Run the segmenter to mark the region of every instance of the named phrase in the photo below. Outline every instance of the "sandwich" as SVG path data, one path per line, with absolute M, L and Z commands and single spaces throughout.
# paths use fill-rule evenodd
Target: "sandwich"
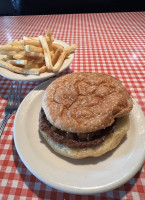
M 52 81 L 45 91 L 42 100 L 42 106 L 39 117 L 39 127 L 40 133 L 55 152 L 64 156 L 75 159 L 81 159 L 87 157 L 98 157 L 115 148 L 119 145 L 129 128 L 129 114 L 133 106 L 133 102 L 129 91 L 122 85 L 121 81 L 107 74 L 86 72 L 79 72 L 65 75 Z

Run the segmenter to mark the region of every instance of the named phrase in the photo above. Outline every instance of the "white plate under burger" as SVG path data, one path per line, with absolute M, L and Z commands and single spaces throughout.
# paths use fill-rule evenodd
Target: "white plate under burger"
M 130 128 L 126 136 L 118 147 L 102 156 L 97 158 L 87 158 L 80 160 L 75 160 L 63 157 L 55 153 L 44 141 L 39 134 L 39 114 L 41 107 L 42 98 L 44 91 L 51 81 L 50 80 L 43 83 L 28 94 L 21 104 L 17 112 L 14 123 L 14 142 L 19 155 L 27 168 L 39 179 L 48 185 L 59 190 L 75 194 L 94 194 L 108 191 L 118 187 L 125 183 L 135 175 L 140 169 L 143 164 L 145 157 L 145 120 L 144 115 L 138 104 L 134 102 L 133 108 L 130 114 Z
M 6 78 L 13 80 L 24 81 L 38 81 L 47 79 L 56 75 L 56 73 L 50 72 L 45 72 L 38 75 L 25 75 L 16 73 L 6 69 L 0 67 L 0 75 L 1 75 Z M 72 50 L 72 53 L 68 56 L 69 57 L 65 59 L 60 69 L 57 73 L 57 74 L 60 73 L 69 67 L 69 66 L 72 62 L 74 58 L 74 53 Z M 67 47 L 69 46 L 68 44 L 64 42 L 59 40 L 55 40 L 53 43 L 59 44 L 63 46 L 63 47 Z

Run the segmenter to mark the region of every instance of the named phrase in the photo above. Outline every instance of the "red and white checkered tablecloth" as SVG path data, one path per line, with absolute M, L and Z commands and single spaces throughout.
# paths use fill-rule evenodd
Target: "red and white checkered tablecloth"
M 20 39 L 24 36 L 37 36 L 44 33 L 45 29 L 49 28 L 53 34 L 55 38 L 62 40 L 69 44 L 78 44 L 78 48 L 75 52 L 75 58 L 69 68 L 60 75 L 62 75 L 71 71 L 91 71 L 107 73 L 119 78 L 131 93 L 133 97 L 140 105 L 143 111 L 145 112 L 145 32 L 145 12 L 130 12 L 126 13 L 113 13 L 91 14 L 47 15 L 49 16 L 26 16 L 0 17 L 0 44 L 4 44 L 15 39 Z M 18 155 L 13 140 L 13 133 L 12 129 L 15 115 L 13 115 L 8 122 L 2 137 L 0 140 L 0 199 L 5 200 L 20 199 L 35 200 L 39 199 L 58 200 L 111 200 L 115 199 L 132 200 L 145 200 L 145 163 L 140 171 L 131 179 L 127 183 L 116 189 L 101 194 L 91 195 L 77 195 L 61 192 L 46 185 L 37 179 L 25 166 Z M 6 105 L 6 101 L 8 96 L 8 92 L 11 81 L 0 76 L 0 123 L 4 116 L 4 109 Z M 30 92 L 33 88 L 42 82 L 23 82 L 23 97 Z

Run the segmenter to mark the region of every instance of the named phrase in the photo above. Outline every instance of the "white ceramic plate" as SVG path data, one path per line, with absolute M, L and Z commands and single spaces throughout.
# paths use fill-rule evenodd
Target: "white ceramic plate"
M 28 169 L 39 179 L 45 183 L 59 190 L 64 191 L 69 193 L 80 194 L 93 194 L 107 191 L 118 187 L 126 182 L 137 173 L 140 169 L 144 161 L 145 157 L 145 121 L 143 113 L 137 103 L 135 103 L 130 115 L 130 129 L 127 134 L 127 136 L 116 149 L 109 152 L 103 156 L 98 158 L 88 158 L 81 160 L 74 160 L 62 157 L 52 151 L 44 142 L 40 136 L 38 130 L 38 120 L 43 92 L 50 82 L 51 80 L 45 82 L 28 94 L 21 104 L 17 112 L 14 123 L 14 139 L 17 151 L 20 157 Z
M 6 78 L 13 80 L 26 81 L 37 81 L 47 79 L 54 76 L 55 75 L 57 74 L 55 73 L 47 73 L 49 72 L 42 73 L 39 75 L 27 75 L 19 74 L 15 73 L 3 68 L 0 68 L 0 75 L 1 75 Z M 61 68 L 58 73 L 62 72 L 63 71 L 67 68 L 68 68 L 71 63 L 73 60 L 74 56 L 74 52 L 73 51 L 63 63 L 61 67 Z M 66 47 L 69 45 L 64 42 L 59 40 L 55 40 L 54 43 L 59 44 L 65 47 Z

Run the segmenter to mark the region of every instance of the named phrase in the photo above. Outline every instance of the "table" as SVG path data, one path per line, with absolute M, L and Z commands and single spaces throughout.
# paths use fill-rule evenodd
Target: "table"
M 20 39 L 24 36 L 37 36 L 44 33 L 44 30 L 48 28 L 50 29 L 55 38 L 62 40 L 69 44 L 78 44 L 78 48 L 75 52 L 75 58 L 70 66 L 71 67 L 59 75 L 63 75 L 72 71 L 88 71 L 108 73 L 120 79 L 126 87 L 131 92 L 132 97 L 138 102 L 145 114 L 145 43 L 144 41 L 145 37 L 144 33 L 145 27 L 145 12 L 126 12 L 124 13 L 79 14 L 59 15 L 25 16 L 18 16 L 0 17 L 0 44 L 4 44 L 15 39 Z M 37 179 L 25 166 L 19 157 L 16 150 L 13 139 L 13 124 L 15 115 L 13 115 L 8 122 L 0 142 L 0 199 L 5 200 L 10 199 L 28 199 L 73 200 L 107 200 L 105 199 L 111 200 L 116 199 L 141 200 L 145 199 L 145 163 L 140 171 L 131 179 L 127 183 L 116 189 L 100 194 L 84 196 L 86 195 L 75 195 L 59 191 L 46 185 Z M 0 76 L 0 123 L 4 116 L 4 109 L 6 105 L 6 100 L 8 96 L 8 92 L 11 81 Z M 42 82 L 38 81 L 36 82 L 23 82 L 23 90 L 22 94 L 23 98 L 36 86 Z

